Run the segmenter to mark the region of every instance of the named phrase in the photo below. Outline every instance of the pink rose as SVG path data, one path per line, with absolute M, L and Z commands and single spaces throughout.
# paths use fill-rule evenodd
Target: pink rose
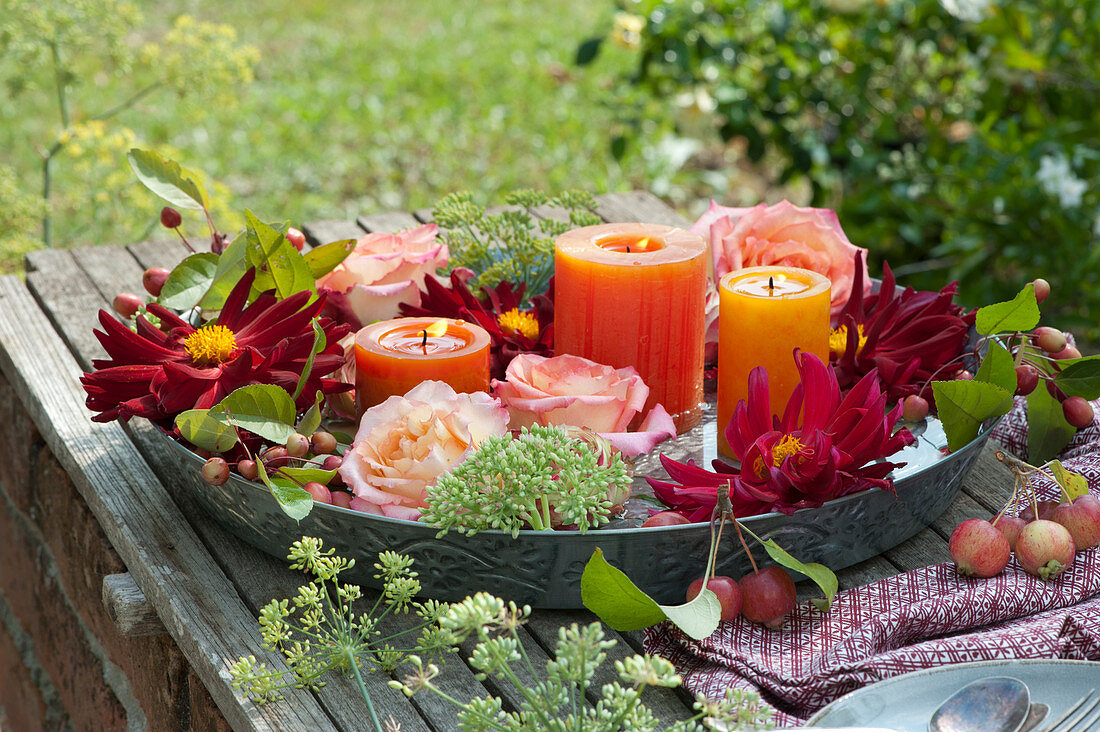
M 831 281 L 831 313 L 836 316 L 849 299 L 854 280 L 856 252 L 866 250 L 852 245 L 843 231 L 834 210 L 795 206 L 786 201 L 769 206 L 763 203 L 751 208 L 734 208 L 719 206 L 712 199 L 709 210 L 690 228 L 692 232 L 709 237 L 717 277 L 746 267 L 770 265 L 784 265 L 816 271 L 829 277 Z M 864 255 L 865 294 L 869 293 L 871 284 Z
M 488 437 L 507 433 L 508 414 L 496 399 L 485 393 L 457 393 L 446 383 L 426 380 L 408 392 L 404 397 L 393 396 L 363 413 L 359 429 L 339 471 L 342 478 L 355 495 L 351 508 L 365 512 L 416 521 L 425 502 L 426 488 L 434 484 L 438 476 L 454 467 L 473 449 Z
M 363 326 L 371 322 L 397 317 L 400 302 L 416 306 L 420 305 L 420 290 L 426 277 L 447 264 L 449 257 L 447 245 L 436 242 L 437 224 L 427 224 L 397 233 L 371 233 L 360 238 L 355 248 L 341 264 L 318 280 L 318 286 L 344 295 L 348 306 Z
M 627 433 L 627 427 L 644 406 L 650 390 L 633 367 L 617 369 L 573 355 L 562 355 L 550 358 L 524 352 L 516 356 L 506 368 L 506 381 L 493 380 L 492 391 L 509 411 L 513 430 L 534 424 L 584 427 L 603 435 L 628 456 L 646 452 L 663 439 L 676 434 L 673 422 L 662 406 L 658 405 L 651 410 L 637 432 Z
M 708 282 L 705 303 L 705 312 L 704 361 L 704 365 L 712 365 L 717 363 L 718 357 L 719 313 L 720 296 L 716 285 L 712 282 Z

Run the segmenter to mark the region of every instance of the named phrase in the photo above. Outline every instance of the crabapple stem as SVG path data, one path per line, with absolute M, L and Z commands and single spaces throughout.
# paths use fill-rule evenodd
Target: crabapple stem
M 189 242 L 178 226 L 173 230 L 175 230 L 187 248 L 193 253 L 197 252 L 196 251 Z
M 751 551 L 746 542 L 740 529 L 739 522 L 734 518 L 734 526 L 739 539 L 748 556 L 751 565 L 753 569 L 754 573 L 759 571 Z

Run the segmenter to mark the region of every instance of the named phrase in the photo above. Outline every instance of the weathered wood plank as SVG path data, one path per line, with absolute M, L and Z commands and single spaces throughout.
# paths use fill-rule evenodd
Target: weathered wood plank
M 155 610 L 130 573 L 122 573 L 105 576 L 102 585 L 102 600 L 107 613 L 123 636 L 132 637 L 163 635 L 167 633 Z
M 907 541 L 882 554 L 903 571 L 907 571 L 933 564 L 950 561 L 950 557 L 946 541 L 931 528 L 926 528 Z
M 854 565 L 840 570 L 836 572 L 841 589 L 848 589 L 864 585 L 895 574 L 900 570 L 883 556 L 876 556 Z
M 94 424 L 83 406 L 83 390 L 78 381 L 80 368 L 25 287 L 16 277 L 0 277 L 0 309 L 10 316 L 0 320 L 0 366 L 51 449 L 99 521 L 111 543 L 158 610 L 166 628 L 205 684 L 229 723 L 239 729 L 334 729 L 331 722 L 310 694 L 294 691 L 287 695 L 294 702 L 260 708 L 243 699 L 229 684 L 228 660 L 258 651 L 261 641 L 256 624 L 222 571 L 216 566 L 171 499 L 118 424 Z
M 27 258 L 26 277 L 27 283 L 55 328 L 71 351 L 85 354 L 81 364 L 85 369 L 90 368 L 90 359 L 101 358 L 107 356 L 93 333 L 93 328 L 98 327 L 98 312 L 105 302 L 83 272 L 77 266 L 69 250 L 41 250 L 29 254 Z
M 318 246 L 332 242 L 347 239 L 359 239 L 366 231 L 353 221 L 334 220 L 332 221 L 320 221 L 304 224 L 302 230 L 305 235 L 310 246 Z
M 179 477 L 172 466 L 175 462 L 167 457 L 167 442 L 157 429 L 144 420 L 133 420 L 125 428 L 142 454 L 167 488 L 216 562 L 234 584 L 254 618 L 272 598 L 292 597 L 304 581 L 302 575 L 291 571 L 283 562 L 257 551 L 210 520 L 205 511 L 188 499 L 183 491 L 173 490 L 179 486 Z M 128 262 L 125 253 L 111 246 L 74 251 L 74 257 L 100 293 L 104 294 L 131 287 L 133 282 L 139 282 L 144 267 L 134 261 Z M 347 731 L 360 727 L 366 711 L 359 690 L 350 679 L 334 674 L 315 695 L 338 726 Z M 429 729 L 411 703 L 400 693 L 388 687 L 389 676 L 368 673 L 363 680 L 373 701 L 404 730 L 424 730 Z M 120 261 L 120 266 L 114 268 L 98 265 L 113 260 Z
M 127 249 L 139 263 L 143 271 L 151 267 L 163 267 L 171 269 L 191 253 L 179 238 L 146 241 L 128 245 Z M 133 287 L 141 288 L 140 278 Z M 204 239 L 203 243 L 209 244 L 209 239 Z
M 969 496 L 989 514 L 996 515 L 1008 501 L 1012 494 L 1014 485 L 1014 478 L 1010 469 L 995 458 L 995 453 L 999 447 L 988 442 L 986 447 L 979 455 L 972 470 L 964 482 L 964 492 Z
M 402 212 L 389 212 L 367 216 L 358 216 L 357 221 L 358 226 L 369 232 L 394 232 L 415 227 L 421 224 L 412 214 Z
M 596 197 L 597 205 L 596 213 L 607 222 L 632 222 L 661 224 L 685 228 L 692 224 L 654 195 L 646 191 L 634 191 L 627 193 L 604 194 Z

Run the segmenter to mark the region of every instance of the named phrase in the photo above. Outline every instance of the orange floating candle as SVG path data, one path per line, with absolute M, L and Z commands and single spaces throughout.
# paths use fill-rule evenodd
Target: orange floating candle
M 424 380 L 445 381 L 458 392 L 489 391 L 489 356 L 490 336 L 481 326 L 460 320 L 421 317 L 380 321 L 364 327 L 355 336 L 356 366 L 356 403 L 360 413 L 394 395 L 403 395 Z
M 616 368 L 633 366 L 651 390 L 644 410 L 658 403 L 665 407 L 681 433 L 698 424 L 701 414 L 705 324 L 704 312 L 707 271 L 707 245 L 700 236 L 669 226 L 630 223 L 593 226 L 568 231 L 557 239 L 555 265 L 555 353 L 573 354 Z
M 766 266 L 747 268 L 727 273 L 720 281 L 718 400 L 718 447 L 722 454 L 734 457 L 724 433 L 739 401 L 747 399 L 749 374 L 756 366 L 764 366 L 768 373 L 770 402 L 773 415 L 780 415 L 800 379 L 793 354 L 795 349 L 815 354 L 827 364 L 829 356 L 830 279 L 818 273 L 797 268 Z

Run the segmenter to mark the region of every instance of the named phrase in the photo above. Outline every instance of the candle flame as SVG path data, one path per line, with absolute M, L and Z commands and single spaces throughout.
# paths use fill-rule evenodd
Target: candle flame
M 649 241 L 650 241 L 648 237 L 646 237 L 637 242 L 636 247 L 640 250 L 645 252 L 648 247 Z
M 426 335 L 433 337 L 440 337 L 446 334 L 448 323 L 446 319 L 439 319 L 427 327 L 425 330 Z

